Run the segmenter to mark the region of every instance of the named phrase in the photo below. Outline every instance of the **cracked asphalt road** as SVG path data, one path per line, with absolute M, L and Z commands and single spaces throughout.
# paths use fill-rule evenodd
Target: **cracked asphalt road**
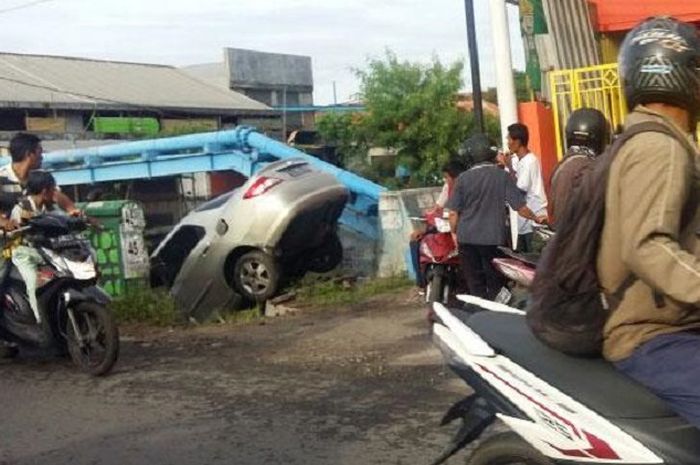
M 406 293 L 378 297 L 371 302 L 334 309 L 303 311 L 293 316 L 265 320 L 265 324 L 227 325 L 168 330 L 123 327 L 121 360 L 111 376 L 95 380 L 77 372 L 66 359 L 0 361 L 0 464 L 26 465 L 33 464 L 71 465 L 186 464 L 428 464 L 438 456 L 456 428 L 437 426 L 447 408 L 466 394 L 466 388 L 444 367 L 439 353 L 430 343 L 424 307 Z M 463 463 L 459 456 L 448 463 Z

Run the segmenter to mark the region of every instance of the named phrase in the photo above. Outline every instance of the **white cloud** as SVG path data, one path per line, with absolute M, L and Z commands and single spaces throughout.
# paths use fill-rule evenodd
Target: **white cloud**
M 358 90 L 356 80 L 350 69 L 364 66 L 367 56 L 379 56 L 389 47 L 401 58 L 416 61 L 428 61 L 436 54 L 444 63 L 467 58 L 464 6 L 462 0 L 435 0 L 428 2 L 417 0 L 235 0 L 121 0 L 117 2 L 102 0 L 55 0 L 37 6 L 0 14 L 0 42 L 5 52 L 53 54 L 178 65 L 221 61 L 223 48 L 227 46 L 312 56 L 313 61 L 317 104 L 332 102 L 332 83 L 336 80 L 339 100 L 345 100 Z M 478 39 L 481 58 L 482 83 L 487 87 L 495 82 L 490 24 L 487 1 L 475 0 Z M 524 63 L 515 9 L 509 7 L 515 66 L 521 69 Z M 25 0 L 13 0 L 0 4 L 4 9 L 21 3 Z M 465 82 L 469 85 L 469 70 L 465 68 Z

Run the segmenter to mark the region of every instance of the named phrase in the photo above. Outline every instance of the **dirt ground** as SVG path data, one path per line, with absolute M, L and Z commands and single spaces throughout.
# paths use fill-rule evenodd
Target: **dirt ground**
M 439 429 L 438 422 L 448 407 L 467 393 L 466 387 L 444 367 L 439 352 L 430 344 L 424 306 L 408 292 L 379 297 L 371 302 L 334 309 L 303 311 L 295 315 L 263 320 L 266 324 L 228 325 L 173 330 L 122 328 L 122 353 L 113 375 L 96 380 L 79 373 L 65 360 L 24 359 L 0 362 L 0 464 L 102 465 L 157 464 L 428 464 L 440 454 L 457 425 Z M 463 463 L 463 456 L 456 456 L 449 464 Z

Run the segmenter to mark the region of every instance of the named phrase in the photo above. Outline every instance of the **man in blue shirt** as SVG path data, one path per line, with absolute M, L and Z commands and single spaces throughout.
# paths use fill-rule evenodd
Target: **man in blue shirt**
M 466 150 L 475 162 L 474 166 L 460 175 L 446 208 L 450 210 L 450 222 L 459 244 L 461 264 L 470 294 L 490 300 L 494 299 L 504 284 L 504 280 L 492 265 L 492 260 L 499 256 L 498 246 L 505 244 L 506 239 L 505 214 L 507 204 L 523 217 L 541 224 L 546 222 L 546 216 L 537 216 L 526 206 L 526 195 L 518 188 L 514 179 L 496 164 L 497 149 L 494 144 L 486 135 L 478 134 L 469 139 L 465 145 Z

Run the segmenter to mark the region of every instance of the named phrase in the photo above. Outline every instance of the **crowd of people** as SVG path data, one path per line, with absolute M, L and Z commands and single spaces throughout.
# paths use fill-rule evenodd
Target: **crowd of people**
M 574 111 L 566 125 L 567 152 L 552 172 L 548 203 L 538 158 L 528 150 L 528 129 L 519 123 L 508 128 L 508 151 L 500 154 L 494 143 L 481 134 L 473 137 L 465 144 L 474 164 L 459 176 L 446 203 L 470 294 L 492 300 L 502 284 L 491 264 L 499 245 L 507 244 L 505 204 L 519 213 L 519 249 L 531 251 L 533 223 L 549 223 L 557 231 L 559 252 L 567 248 L 566 261 L 587 261 L 586 252 L 592 250 L 591 266 L 578 267 L 584 282 L 593 280 L 594 290 L 577 288 L 581 283 L 550 275 L 555 282 L 542 285 L 564 297 L 558 301 L 571 303 L 585 293 L 591 308 L 576 306 L 582 314 L 573 316 L 570 308 L 546 307 L 547 324 L 556 328 L 558 339 L 536 331 L 543 328 L 530 325 L 544 343 L 570 354 L 578 350 L 571 342 L 588 338 L 617 369 L 649 388 L 692 424 L 700 428 L 700 264 L 700 154 L 695 136 L 700 115 L 700 34 L 695 26 L 667 17 L 655 17 L 645 21 L 629 33 L 621 47 L 619 67 L 630 112 L 621 131 L 612 138 L 609 124 L 601 112 L 590 108 Z M 537 269 L 538 276 L 546 266 L 566 271 L 563 258 L 552 254 Z M 593 328 L 594 334 L 582 332 L 582 328 Z M 587 315 L 599 320 L 586 323 Z M 572 320 L 581 326 L 566 327 Z M 581 196 L 591 196 L 582 203 Z
M 509 217 L 507 207 L 518 213 L 518 236 L 516 249 L 521 252 L 532 252 L 533 224 L 546 224 L 549 220 L 547 212 L 548 202 L 539 158 L 528 147 L 530 137 L 528 127 L 523 124 L 517 123 L 508 127 L 508 151 L 500 151 L 493 140 L 482 134 L 478 134 L 465 141 L 460 150 L 443 168 L 444 185 L 433 211 L 444 209 L 448 214 L 455 244 L 459 249 L 463 283 L 472 295 L 493 300 L 505 285 L 505 281 L 493 267 L 492 260 L 500 255 L 499 247 L 510 243 L 510 236 L 507 232 Z M 418 259 L 418 251 L 423 232 L 416 232 L 411 237 L 410 245 L 417 286 L 422 289 L 426 284 Z

